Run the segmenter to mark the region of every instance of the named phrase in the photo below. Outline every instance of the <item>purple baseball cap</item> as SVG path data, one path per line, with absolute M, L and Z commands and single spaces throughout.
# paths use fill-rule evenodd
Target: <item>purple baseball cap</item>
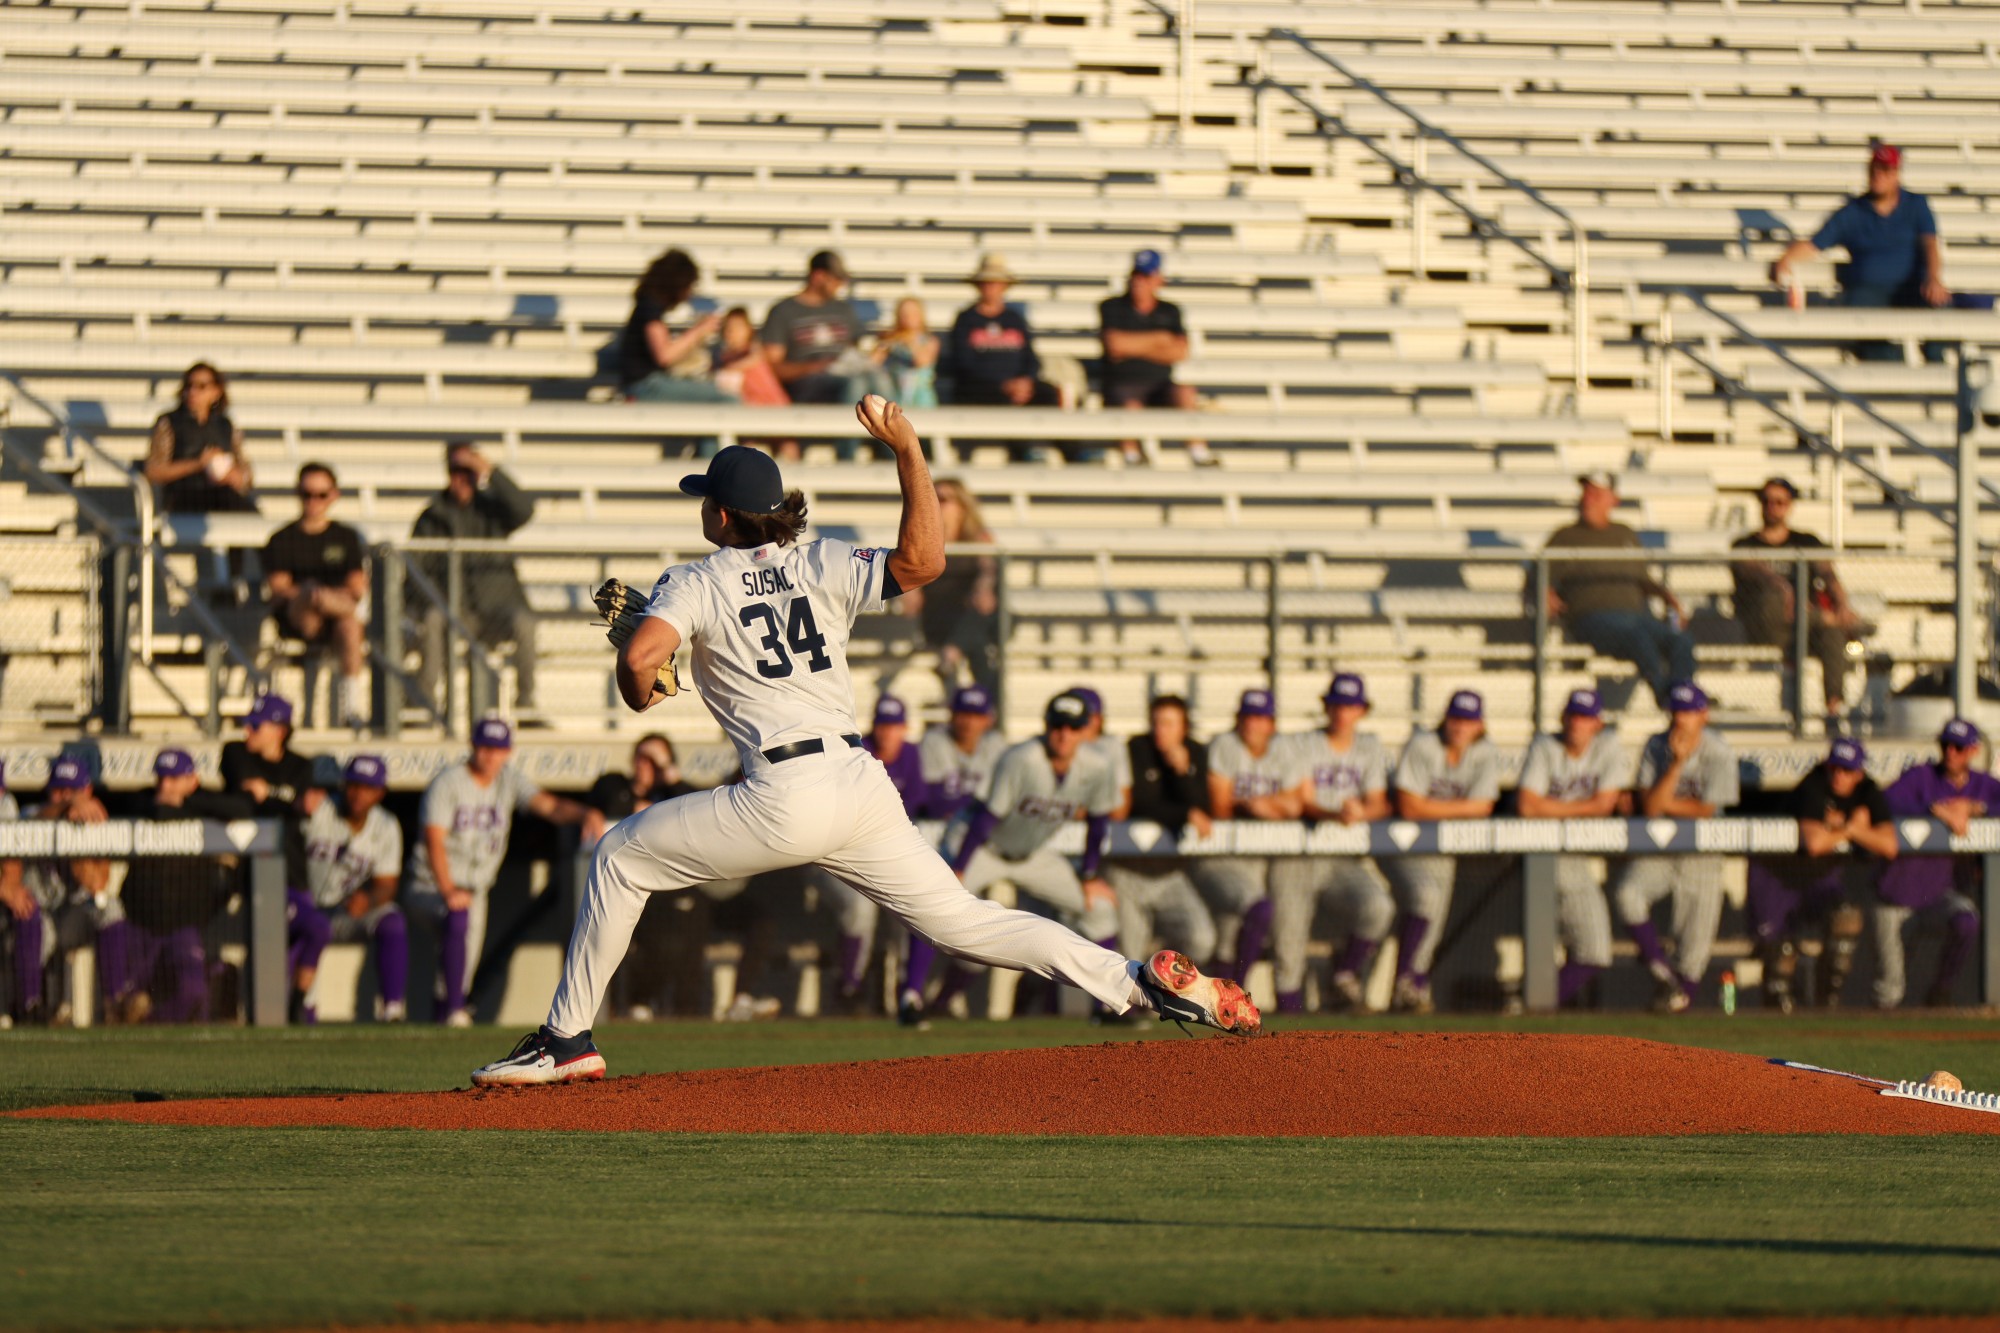
M 1835 740 L 1831 746 L 1827 762 L 1831 768 L 1853 771 L 1865 770 L 1867 756 L 1864 746 L 1856 739 L 1843 737 Z
M 83 761 L 74 757 L 64 756 L 56 759 L 51 768 L 46 788 L 52 791 L 81 789 L 90 785 L 92 780 L 88 769 Z
M 1270 690 L 1252 688 L 1242 692 L 1237 710 L 1237 717 L 1275 717 L 1275 703 Z
M 1954 717 L 1946 723 L 1940 734 L 1939 740 L 1941 745 L 1970 749 L 1978 746 L 1981 741 L 1981 732 L 1969 719 Z
M 513 747 L 511 728 L 504 720 L 497 718 L 487 718 L 479 721 L 473 730 L 472 743 L 474 748 L 509 750 Z
M 906 723 L 908 719 L 907 708 L 903 701 L 894 696 L 884 694 L 878 700 L 873 711 L 873 724 L 878 725 L 893 723 Z
M 1136 251 L 1132 258 L 1131 272 L 1136 275 L 1149 276 L 1161 273 L 1164 268 L 1164 259 L 1158 250 L 1149 248 Z
M 950 712 L 992 716 L 995 710 L 991 692 L 979 685 L 971 685 L 960 688 L 951 696 Z
M 289 700 L 275 694 L 266 694 L 257 698 L 241 722 L 244 727 L 251 728 L 268 723 L 291 727 L 293 718 L 293 707 Z
M 1668 712 L 1673 713 L 1696 712 L 1708 711 L 1710 705 L 1710 699 L 1701 688 L 1692 681 L 1679 681 L 1671 684 L 1668 695 Z
M 1105 711 L 1103 700 L 1100 694 L 1092 688 L 1084 686 L 1077 686 L 1070 689 L 1067 693 L 1081 700 L 1091 716 L 1103 716 Z
M 154 760 L 153 771 L 157 778 L 180 777 L 192 775 L 196 772 L 195 762 L 189 752 L 179 748 L 168 748 L 160 751 Z
M 343 771 L 344 784 L 381 789 L 387 787 L 387 769 L 385 761 L 379 756 L 370 754 L 357 754 L 350 758 Z
M 1342 672 L 1335 675 L 1322 701 L 1329 706 L 1344 705 L 1368 706 L 1370 702 L 1367 696 L 1363 679 L 1359 674 Z
M 1446 719 L 1483 720 L 1483 699 L 1476 691 L 1462 690 L 1454 693 L 1449 701 L 1445 715 Z
M 1590 718 L 1597 718 L 1601 716 L 1603 708 L 1602 700 L 1598 692 L 1588 689 L 1579 689 L 1571 692 L 1564 708 L 1564 716 L 1580 716 Z

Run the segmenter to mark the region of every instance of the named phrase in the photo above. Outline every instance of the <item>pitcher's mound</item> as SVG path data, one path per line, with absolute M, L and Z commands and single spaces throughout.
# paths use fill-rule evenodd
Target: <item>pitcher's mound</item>
M 189 1101 L 51 1108 L 22 1113 L 200 1125 L 461 1129 L 831 1133 L 1324 1136 L 1574 1136 L 1760 1133 L 2000 1133 L 2000 1116 L 1885 1098 L 1858 1082 L 1782 1068 L 1757 1057 L 1625 1038 L 1578 1035 L 1311 1032 L 1251 1040 L 1200 1038 L 838 1064 L 719 1070 L 629 1077 L 561 1088 Z

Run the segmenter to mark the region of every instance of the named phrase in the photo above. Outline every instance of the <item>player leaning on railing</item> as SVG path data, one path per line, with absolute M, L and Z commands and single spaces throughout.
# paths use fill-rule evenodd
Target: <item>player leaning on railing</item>
M 590 1026 L 650 893 L 817 863 L 870 896 L 948 953 L 1069 982 L 1120 1014 L 1135 1007 L 1244 1034 L 1259 1031 L 1258 1011 L 1236 984 L 1202 976 L 1184 955 L 1164 950 L 1142 965 L 1084 939 L 1057 923 L 973 897 L 913 825 L 879 761 L 860 747 L 845 647 L 856 617 L 938 577 L 945 563 L 936 495 L 917 434 L 898 406 L 871 395 L 856 408 L 861 423 L 894 454 L 903 504 L 896 547 L 862 548 L 828 537 L 804 542 L 805 498 L 784 488 L 776 462 L 758 450 L 737 446 L 719 451 L 704 474 L 682 479 L 682 491 L 700 498 L 702 530 L 717 552 L 661 574 L 637 624 L 614 617 L 618 686 L 629 707 L 642 712 L 667 695 L 660 678 L 683 643 L 689 645 L 691 681 L 740 755 L 744 781 L 664 801 L 616 825 L 598 844 L 549 1020 L 505 1057 L 473 1073 L 478 1085 L 558 1083 L 603 1077 L 604 1063 L 590 1039 Z

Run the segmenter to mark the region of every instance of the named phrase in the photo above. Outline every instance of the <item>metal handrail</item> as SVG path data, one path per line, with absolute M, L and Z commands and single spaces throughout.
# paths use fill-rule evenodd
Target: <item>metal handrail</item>
M 1370 136 L 1349 128 L 1338 116 L 1324 110 L 1300 90 L 1268 73 L 1268 55 L 1250 85 L 1280 90 L 1314 118 L 1316 127 L 1351 137 L 1390 167 L 1415 199 L 1423 191 L 1433 192 L 1466 217 L 1480 237 L 1508 242 L 1549 273 L 1556 284 L 1570 294 L 1576 410 L 1580 415 L 1588 388 L 1588 231 L 1568 212 L 1527 182 L 1519 179 L 1448 130 L 1437 125 L 1294 29 L 1272 28 L 1261 38 L 1265 51 L 1273 40 L 1289 42 L 1416 126 L 1416 165 L 1404 163 Z M 1424 174 L 1427 141 L 1433 137 L 1441 139 L 1507 187 L 1566 224 L 1572 240 L 1572 260 L 1569 270 L 1539 252 L 1533 243 L 1458 199 L 1450 188 Z M 1413 243 L 1421 257 L 1423 220 L 1415 216 Z

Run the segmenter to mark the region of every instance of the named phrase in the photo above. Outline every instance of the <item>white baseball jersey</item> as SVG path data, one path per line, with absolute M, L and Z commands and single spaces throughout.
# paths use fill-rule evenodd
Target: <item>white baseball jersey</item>
M 333 798 L 322 800 L 304 825 L 307 888 L 317 906 L 328 908 L 338 907 L 357 891 L 371 888 L 375 879 L 396 876 L 403 858 L 401 829 L 396 820 L 378 804 L 370 809 L 359 830 L 353 829 Z
M 1321 810 L 1338 811 L 1348 799 L 1363 799 L 1372 794 L 1386 790 L 1390 766 L 1387 752 L 1377 736 L 1359 732 L 1345 751 L 1335 750 L 1324 731 L 1318 729 L 1282 738 L 1277 744 L 1283 747 L 1289 766 L 1289 786 L 1310 781 L 1313 803 Z
M 1563 802 L 1587 801 L 1606 791 L 1624 791 L 1632 786 L 1633 766 L 1628 752 L 1610 729 L 1597 734 L 1581 756 L 1571 754 L 1558 734 L 1538 736 L 1528 751 L 1519 784 L 1520 790 Z
M 478 894 L 489 890 L 497 877 L 509 837 L 513 813 L 539 796 L 541 788 L 509 766 L 503 768 L 490 785 L 481 787 L 463 763 L 444 770 L 426 789 L 421 802 L 419 828 L 440 827 L 446 830 L 447 863 L 456 888 Z M 420 832 L 408 856 L 408 889 L 415 893 L 436 893 L 439 889 L 432 873 L 425 835 Z
M 1275 736 L 1261 756 L 1252 754 L 1234 730 L 1217 736 L 1209 745 L 1209 765 L 1211 774 L 1231 781 L 1234 798 L 1239 801 L 1277 794 L 1297 785 L 1297 778 L 1292 773 L 1287 749 L 1281 746 Z
M 921 775 L 934 796 L 950 806 L 961 806 L 985 791 L 1008 742 L 994 730 L 985 731 L 970 755 L 959 748 L 946 726 L 933 726 L 926 731 L 918 746 Z
M 1040 737 L 1012 746 L 1002 755 L 982 803 L 999 821 L 986 846 L 1008 860 L 1022 860 L 1040 847 L 1060 829 L 1082 815 L 1108 815 L 1118 804 L 1119 794 L 1113 786 L 1113 774 L 1099 753 L 1080 745 L 1065 775 L 1056 777 Z
M 882 610 L 888 552 L 824 537 L 801 545 L 722 548 L 700 560 L 669 568 L 655 585 L 646 614 L 665 619 L 690 646 L 690 680 L 747 767 L 766 749 L 809 739 L 831 739 L 856 732 L 852 686 L 845 654 L 851 627 L 858 614 Z
M 1443 741 L 1436 731 L 1424 730 L 1411 735 L 1395 772 L 1396 789 L 1437 800 L 1476 800 L 1497 801 L 1500 790 L 1500 757 L 1496 748 L 1483 738 L 1472 743 L 1457 766 L 1450 765 Z
M 1711 805 L 1719 813 L 1740 802 L 1740 786 L 1737 760 L 1725 739 L 1712 728 L 1705 728 L 1695 751 L 1681 771 L 1674 794 L 1676 798 L 1700 801 Z M 1661 733 L 1648 740 L 1640 761 L 1636 785 L 1641 789 L 1649 788 L 1672 763 L 1667 734 Z

